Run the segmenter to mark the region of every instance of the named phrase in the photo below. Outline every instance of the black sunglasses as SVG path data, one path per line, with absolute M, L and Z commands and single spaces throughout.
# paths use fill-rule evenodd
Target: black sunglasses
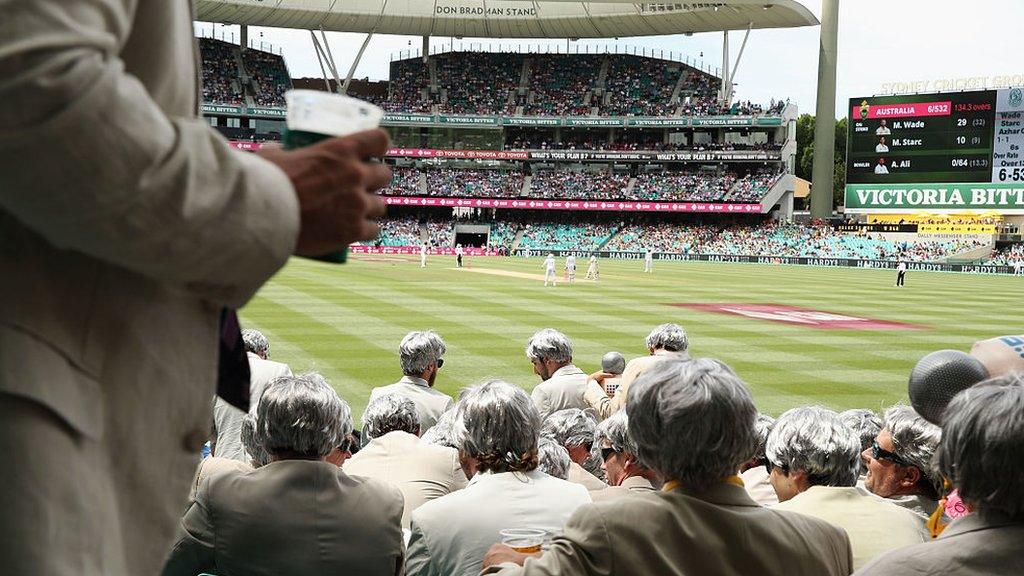
M 601 452 L 602 460 L 606 461 L 614 454 L 618 452 L 614 448 L 610 447 L 604 447 L 606 448 L 601 448 Z
M 777 467 L 781 469 L 784 474 L 788 474 L 789 469 L 788 465 L 779 465 L 773 464 L 766 456 L 764 459 L 764 464 L 767 474 L 770 476 L 774 468 Z
M 444 360 L 443 358 L 439 358 L 436 363 L 437 367 L 437 368 L 441 368 L 444 364 Z
M 909 465 L 902 459 L 894 453 L 881 448 L 877 441 L 873 441 L 871 449 L 873 458 L 877 460 L 882 459 L 888 460 L 896 464 L 903 466 Z

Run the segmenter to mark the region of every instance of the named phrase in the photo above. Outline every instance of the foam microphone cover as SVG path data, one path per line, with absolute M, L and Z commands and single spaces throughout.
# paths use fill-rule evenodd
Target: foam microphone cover
M 920 359 L 911 372 L 908 385 L 908 392 L 911 404 L 920 415 L 931 423 L 941 426 L 944 411 L 952 398 L 961 391 L 988 378 L 987 371 L 980 361 L 968 354 L 957 350 L 941 350 L 929 354 Z

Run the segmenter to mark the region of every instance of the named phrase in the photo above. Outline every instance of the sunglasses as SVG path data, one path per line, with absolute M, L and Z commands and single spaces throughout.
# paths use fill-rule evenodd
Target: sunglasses
M 351 452 L 356 442 L 355 438 L 351 435 L 347 435 L 341 443 L 337 448 L 341 452 Z
M 903 466 L 909 465 L 902 459 L 894 453 L 881 448 L 879 444 L 875 440 L 872 444 L 871 450 L 873 458 L 877 460 L 883 459 L 888 460 L 896 464 Z
M 606 448 L 601 448 L 601 452 L 602 460 L 606 461 L 614 454 L 619 453 L 614 448 L 610 447 L 604 447 Z
M 441 368 L 444 364 L 444 360 L 443 358 L 439 358 L 436 363 L 437 367 L 437 368 Z
M 768 458 L 764 458 L 763 461 L 767 474 L 770 476 L 774 468 L 779 468 L 784 474 L 788 474 L 789 469 L 788 465 L 777 465 L 772 463 Z

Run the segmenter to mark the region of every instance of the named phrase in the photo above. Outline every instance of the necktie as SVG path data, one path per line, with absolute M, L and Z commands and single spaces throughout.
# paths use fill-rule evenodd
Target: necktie
M 220 325 L 220 336 L 217 391 L 217 395 L 233 406 L 245 412 L 249 411 L 250 393 L 250 374 L 249 365 L 243 342 L 236 312 L 232 309 L 225 308 L 221 310 Z

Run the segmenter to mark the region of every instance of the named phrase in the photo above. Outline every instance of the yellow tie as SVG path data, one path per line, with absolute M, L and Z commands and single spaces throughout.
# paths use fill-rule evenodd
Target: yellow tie
M 948 479 L 944 479 L 944 488 L 943 492 L 944 496 L 940 499 L 936 509 L 929 518 L 926 524 L 932 539 L 938 538 L 944 530 L 947 524 L 941 520 L 944 515 L 947 502 L 947 496 L 952 487 Z
M 722 483 L 732 484 L 743 488 L 745 485 L 742 479 L 738 475 L 734 475 L 722 479 Z M 682 484 L 677 480 L 670 480 L 664 484 L 662 491 L 667 492 L 673 491 L 682 487 Z

